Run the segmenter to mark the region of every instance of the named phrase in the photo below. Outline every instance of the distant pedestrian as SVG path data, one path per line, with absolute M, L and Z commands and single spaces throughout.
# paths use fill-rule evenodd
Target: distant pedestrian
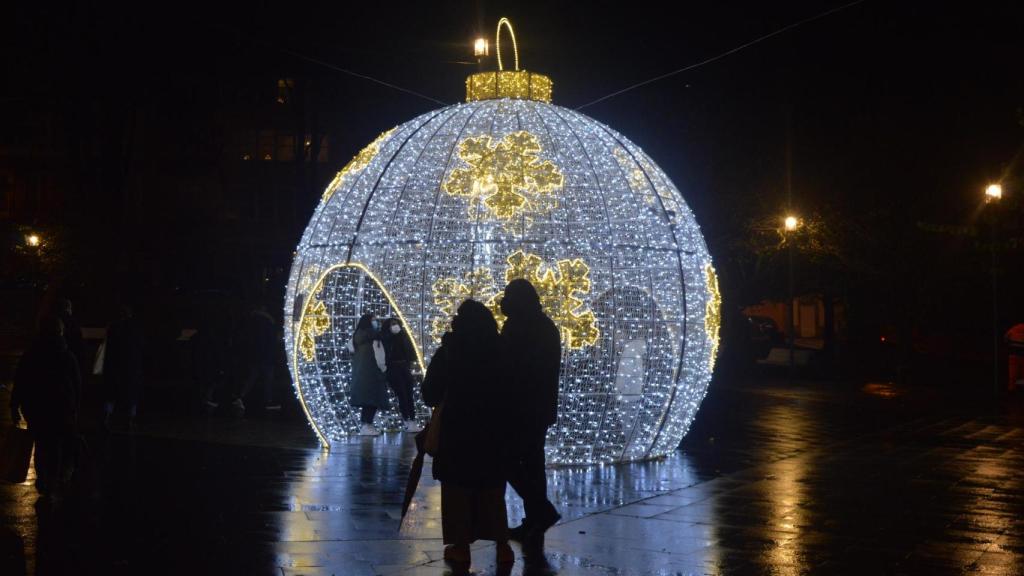
M 411 370 L 416 360 L 416 354 L 410 337 L 402 328 L 400 320 L 396 318 L 390 318 L 384 322 L 383 336 L 386 355 L 386 374 L 388 382 L 398 401 L 400 410 L 405 426 L 405 430 L 413 433 L 418 432 L 422 429 L 415 419 L 415 411 L 412 392 L 413 380 Z
M 260 304 L 253 309 L 242 322 L 235 341 L 240 381 L 236 396 L 233 401 L 234 406 L 243 412 L 246 408 L 243 399 L 249 396 L 254 389 L 258 395 L 258 407 L 263 410 L 280 408 L 273 397 L 273 386 L 276 362 L 282 343 L 276 320 L 270 315 L 265 304 Z
M 373 421 L 377 411 L 388 406 L 386 367 L 386 360 L 380 332 L 381 322 L 371 313 L 366 313 L 359 319 L 352 341 L 353 354 L 352 363 L 352 382 L 349 401 L 351 406 L 359 408 L 361 425 L 359 435 L 364 436 L 376 436 L 381 433 L 374 427 Z
M 560 519 L 560 515 L 547 497 L 547 483 L 544 447 L 548 428 L 557 421 L 558 391 L 561 356 L 561 341 L 559 329 L 543 311 L 537 291 L 531 283 L 523 279 L 515 279 L 507 285 L 500 303 L 501 310 L 507 318 L 502 328 L 501 337 L 510 356 L 512 409 L 518 430 L 509 482 L 523 500 L 525 513 L 522 525 L 511 530 L 511 538 L 521 542 L 530 549 L 543 548 L 544 532 Z
M 198 331 L 191 337 L 193 374 L 198 390 L 201 408 L 208 411 L 218 408 L 221 400 L 217 395 L 226 383 L 229 372 L 229 332 L 227 319 L 222 315 L 205 315 L 200 319 Z
M 64 339 L 67 345 L 68 351 L 75 355 L 77 361 L 80 363 L 79 367 L 81 370 L 81 362 L 85 361 L 84 343 L 82 331 L 77 320 L 73 314 L 73 306 L 71 301 L 66 298 L 62 298 L 57 301 L 55 316 L 62 322 L 63 328 Z
M 144 357 L 144 335 L 131 306 L 127 304 L 120 306 L 118 319 L 109 326 L 107 331 L 103 365 L 104 387 L 104 397 L 102 427 L 109 428 L 111 418 L 117 409 L 125 415 L 129 430 L 134 428 L 138 402 L 142 393 Z
M 504 495 L 508 474 L 510 436 L 514 433 L 507 418 L 508 395 L 505 357 L 492 313 L 481 303 L 467 299 L 460 306 L 452 323 L 452 331 L 444 335 L 441 346 L 433 355 L 421 388 L 425 404 L 441 410 L 438 448 L 433 460 L 433 475 L 441 484 L 442 536 L 445 545 L 444 559 L 462 568 L 468 567 L 470 560 L 470 544 L 476 540 L 496 541 L 498 565 L 514 563 L 514 554 L 508 543 L 509 535 Z
M 42 318 L 38 335 L 18 363 L 11 400 L 11 418 L 18 423 L 23 413 L 35 443 L 36 488 L 41 494 L 48 495 L 55 501 L 59 499 L 71 473 L 77 441 L 76 427 L 81 395 L 81 380 L 77 360 L 68 348 L 64 338 L 63 325 L 58 318 L 51 316 Z

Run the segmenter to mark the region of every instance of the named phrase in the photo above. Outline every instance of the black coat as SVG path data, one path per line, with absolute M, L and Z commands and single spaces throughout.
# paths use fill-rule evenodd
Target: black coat
M 551 319 L 541 312 L 508 318 L 503 325 L 501 336 L 508 353 L 511 372 L 510 384 L 516 419 L 528 428 L 547 428 L 557 421 L 559 382 L 561 363 L 561 343 L 560 332 Z
M 386 364 L 389 369 L 393 367 L 406 369 L 417 360 L 411 340 L 404 329 L 397 334 L 393 334 L 386 330 L 382 335 L 386 354 Z
M 506 355 L 497 338 L 489 346 L 479 342 L 462 342 L 451 334 L 446 334 L 442 345 L 433 355 L 421 386 L 422 397 L 427 405 L 435 407 L 444 402 L 438 454 L 433 461 L 433 475 L 435 479 L 472 489 L 502 487 L 507 480 L 508 455 L 512 433 L 508 408 Z
M 81 393 L 81 380 L 77 360 L 68 350 L 62 338 L 57 337 L 50 339 L 37 339 L 20 359 L 17 367 L 11 399 L 11 408 L 20 408 L 34 433 L 61 433 L 73 429 L 79 408 Z

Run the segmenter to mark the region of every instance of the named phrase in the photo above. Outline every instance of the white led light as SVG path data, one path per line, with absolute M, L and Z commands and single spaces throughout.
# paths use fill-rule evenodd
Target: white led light
M 572 110 L 538 100 L 495 98 L 454 105 L 425 114 L 384 134 L 359 154 L 325 193 L 298 246 L 287 290 L 285 336 L 294 383 L 313 427 L 325 446 L 354 434 L 359 425 L 358 411 L 347 404 L 351 370 L 347 345 L 359 315 L 367 311 L 401 318 L 422 360 L 431 357 L 455 299 L 473 297 L 493 306 L 505 281 L 524 275 L 540 286 L 546 308 L 562 330 L 564 343 L 558 423 L 550 429 L 547 447 L 549 463 L 580 464 L 637 460 L 665 455 L 676 448 L 692 422 L 710 381 L 717 341 L 720 301 L 711 261 L 700 230 L 678 190 L 643 151 L 609 127 Z M 397 427 L 401 419 L 394 408 L 377 417 L 387 427 Z M 419 418 L 428 414 L 416 393 Z

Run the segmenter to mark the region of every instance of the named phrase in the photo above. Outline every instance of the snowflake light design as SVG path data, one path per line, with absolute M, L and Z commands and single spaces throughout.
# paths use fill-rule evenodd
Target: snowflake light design
M 518 131 L 506 135 L 495 143 L 489 135 L 466 138 L 459 143 L 457 151 L 459 158 L 469 166 L 452 170 L 442 187 L 450 195 L 470 198 L 469 213 L 471 217 L 482 206 L 491 217 L 500 220 L 509 220 L 520 214 L 547 214 L 558 205 L 555 192 L 563 187 L 564 176 L 552 161 L 542 161 L 537 155 L 543 150 L 537 137 L 526 131 Z
M 537 290 L 544 309 L 561 331 L 563 341 L 569 349 L 580 349 L 594 344 L 600 334 L 593 311 L 589 310 L 580 297 L 589 294 L 591 286 L 588 265 L 581 258 L 560 260 L 553 266 L 545 267 L 542 257 L 518 249 L 506 259 L 505 283 L 521 278 L 529 280 Z M 436 343 L 440 341 L 441 337 L 448 329 L 450 319 L 461 302 L 468 298 L 473 298 L 484 302 L 494 314 L 500 328 L 506 319 L 499 308 L 503 290 L 498 288 L 489 268 L 478 268 L 465 274 L 462 279 L 449 277 L 438 279 L 433 286 L 433 297 L 440 314 L 432 320 L 432 335 Z
M 330 318 L 325 303 L 319 299 L 320 289 L 318 289 L 310 299 L 306 306 L 300 323 L 298 345 L 299 350 L 307 361 L 315 360 L 316 337 L 324 334 L 329 330 L 331 325 Z

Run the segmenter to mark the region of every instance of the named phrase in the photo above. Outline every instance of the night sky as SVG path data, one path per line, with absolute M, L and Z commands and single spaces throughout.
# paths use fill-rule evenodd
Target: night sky
M 584 108 L 584 112 L 616 129 L 644 148 L 675 182 L 694 211 L 730 292 L 743 282 L 729 272 L 730 251 L 751 219 L 781 216 L 789 203 L 798 214 L 825 213 L 857 230 L 853 243 L 873 247 L 864 258 L 879 258 L 888 243 L 903 245 L 908 230 L 919 224 L 972 224 L 986 183 L 1003 177 L 1009 194 L 1022 183 L 1020 149 L 1024 141 L 1024 11 L 1017 2 L 893 3 L 868 0 L 791 30 L 709 64 Z M 183 125 L 199 131 L 232 111 L 220 108 L 216 93 L 251 76 L 283 77 L 300 70 L 331 90 L 330 121 L 340 128 L 323 181 L 377 134 L 440 105 L 313 63 L 317 60 L 381 79 L 451 104 L 462 100 L 474 36 L 492 37 L 497 19 L 507 15 L 515 25 L 522 67 L 552 76 L 556 103 L 573 109 L 634 83 L 705 60 L 786 26 L 840 6 L 843 2 L 679 3 L 671 17 L 662 3 L 553 2 L 336 2 L 321 6 L 283 1 L 266 5 L 205 3 L 118 7 L 85 3 L 19 7 L 4 33 L 9 118 L 31 103 L 57 102 L 61 118 L 83 116 L 99 128 L 121 108 L 142 107 L 165 124 L 151 124 L 150 137 L 170 136 Z M 162 151 L 168 171 L 188 171 L 193 161 L 187 140 Z M 315 206 L 317 193 L 297 202 L 296 222 L 305 222 Z M 185 213 L 209 209 L 202 201 L 183 196 L 175 209 Z M 288 253 L 302 231 L 299 226 L 277 240 Z

